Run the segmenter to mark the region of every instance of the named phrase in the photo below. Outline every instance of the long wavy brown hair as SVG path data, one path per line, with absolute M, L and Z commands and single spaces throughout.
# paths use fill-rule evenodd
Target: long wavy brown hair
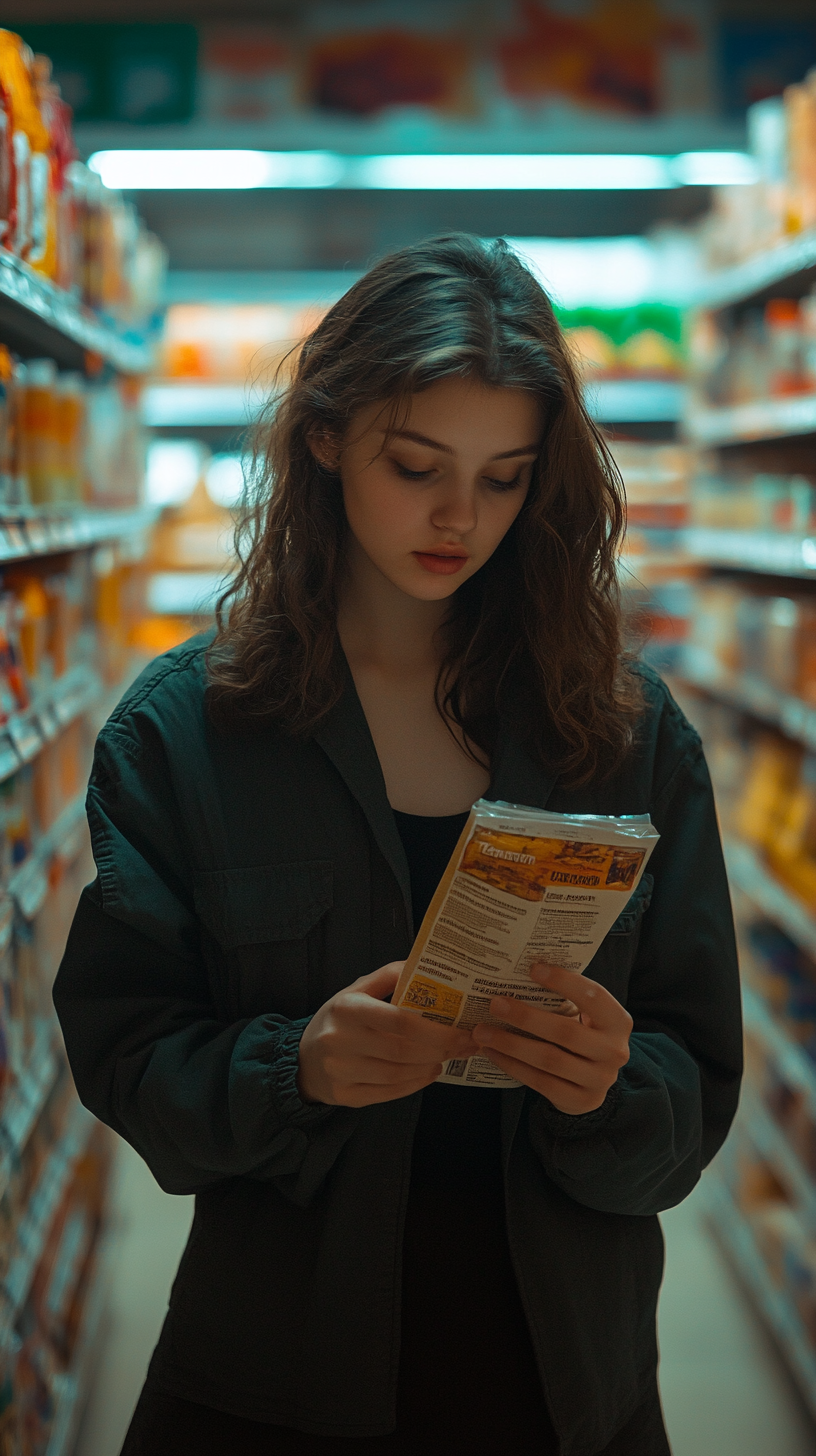
M 237 535 L 240 568 L 218 605 L 218 632 L 208 655 L 210 712 L 220 727 L 274 721 L 290 734 L 309 737 L 339 700 L 348 676 L 337 633 L 337 607 L 347 529 L 340 476 L 317 463 L 309 442 L 347 440 L 359 410 L 381 402 L 389 428 L 396 428 L 412 395 L 449 376 L 471 377 L 487 385 L 525 390 L 539 401 L 545 420 L 544 441 L 523 508 L 490 560 L 452 596 L 443 634 L 436 706 L 447 723 L 458 725 L 471 752 L 490 759 L 501 710 L 511 707 L 533 754 L 550 762 L 556 757 L 563 779 L 578 784 L 611 770 L 627 752 L 640 706 L 639 683 L 623 651 L 615 561 L 625 525 L 624 488 L 602 436 L 587 412 L 575 367 L 549 299 L 534 276 L 507 244 L 454 233 L 409 246 L 379 261 L 332 307 L 290 360 L 291 375 L 256 426 L 245 510 Z

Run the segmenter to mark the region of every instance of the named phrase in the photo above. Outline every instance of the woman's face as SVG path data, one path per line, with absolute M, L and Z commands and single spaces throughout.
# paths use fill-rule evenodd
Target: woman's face
M 520 390 L 490 387 L 467 379 L 450 378 L 433 385 L 411 399 L 409 411 L 398 432 L 387 438 L 382 406 L 373 406 L 356 417 L 338 459 L 347 516 L 354 543 L 385 578 L 408 595 L 426 601 L 447 599 L 488 560 L 518 515 L 526 496 L 544 428 L 536 400 Z

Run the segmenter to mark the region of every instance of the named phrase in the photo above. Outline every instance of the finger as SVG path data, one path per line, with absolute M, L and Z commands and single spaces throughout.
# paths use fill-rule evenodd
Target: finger
M 470 1033 L 449 1025 L 441 1025 L 415 1011 L 410 1012 L 350 991 L 343 999 L 343 1004 L 337 1008 L 341 1015 L 351 1015 L 359 1029 L 375 1035 L 394 1060 L 428 1060 L 435 1056 L 444 1061 L 453 1056 L 464 1054 L 472 1044 Z
M 504 1053 L 486 1049 L 485 1054 L 499 1069 L 517 1081 L 546 1097 L 558 1109 L 572 1115 L 576 1115 L 595 1110 L 603 1104 L 608 1088 L 591 1092 L 550 1074 L 533 1068 Z
M 584 976 L 559 966 L 540 963 L 530 968 L 531 978 L 549 990 L 555 991 L 573 1001 L 578 1007 L 582 1017 L 586 1016 L 594 1027 L 617 1030 L 626 1025 L 631 1026 L 631 1018 L 623 1006 L 601 985 Z
M 565 1048 L 577 1055 L 598 1061 L 606 1052 L 606 1044 L 596 1028 L 583 1024 L 577 1017 L 567 1017 L 518 998 L 506 997 L 492 997 L 489 1010 L 494 1017 L 534 1036 Z
M 474 1029 L 474 1039 L 482 1050 L 491 1057 L 494 1050 L 512 1058 L 527 1066 L 548 1073 L 574 1085 L 587 1088 L 600 1084 L 604 1075 L 597 1063 L 575 1055 L 549 1042 L 535 1041 L 495 1026 L 484 1025 Z
M 397 984 L 404 965 L 404 961 L 396 961 L 388 964 L 367 975 L 358 978 L 348 989 L 368 996 L 380 1000 L 392 994 Z

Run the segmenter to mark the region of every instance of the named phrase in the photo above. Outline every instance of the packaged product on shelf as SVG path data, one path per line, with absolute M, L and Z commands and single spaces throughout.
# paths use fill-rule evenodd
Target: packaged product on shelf
M 0 347 L 0 502 L 10 505 L 30 503 L 43 506 L 85 502 L 96 506 L 123 507 L 140 502 L 145 468 L 146 436 L 140 413 L 141 382 L 130 377 L 88 382 L 76 372 L 58 372 L 53 361 L 46 359 L 17 363 Z
M 179 506 L 167 509 L 154 532 L 150 558 L 150 566 L 157 570 L 209 570 L 226 572 L 234 559 L 233 544 L 235 521 L 229 510 L 216 504 L 209 495 L 202 476 L 190 497 Z
M 812 393 L 816 388 L 814 333 L 814 314 L 816 299 L 812 293 L 805 298 L 772 297 L 763 307 L 753 306 L 741 311 L 735 323 L 727 326 L 721 317 L 703 313 L 694 321 L 689 333 L 692 378 L 707 401 L 716 405 L 737 405 L 756 400 Z
M 34 1320 L 51 1345 L 62 1368 L 68 1368 L 74 1352 L 86 1295 L 94 1269 L 95 1253 L 105 1211 L 108 1176 L 111 1157 L 111 1138 L 107 1129 L 100 1124 L 92 1135 L 86 1150 L 75 1164 L 72 1176 L 55 1216 L 40 1260 L 33 1277 L 29 1305 Z
M 704 458 L 691 482 L 690 511 L 692 524 L 719 529 L 784 532 L 794 534 L 807 534 L 816 527 L 816 481 L 805 474 L 761 471 L 720 473 L 713 461 Z
M 140 411 L 140 383 L 135 379 L 120 377 L 113 380 L 88 386 L 85 396 L 86 421 L 85 428 L 86 447 L 85 452 L 86 500 L 95 504 L 113 507 L 122 507 L 138 503 L 141 498 L 145 470 L 146 438 Z
M 582 307 L 570 310 L 557 310 L 568 343 L 582 373 L 589 382 L 602 378 L 636 377 L 649 379 L 682 378 L 686 367 L 680 310 L 667 304 L 646 303 L 623 309 Z
M 12 131 L 12 155 L 14 174 L 15 215 L 11 249 L 21 257 L 28 258 L 32 251 L 37 257 L 47 240 L 47 222 L 49 159 L 49 135 L 39 109 L 33 78 L 33 54 L 17 34 L 0 29 L 0 77 L 8 102 Z
M 748 108 L 749 145 L 757 162 L 758 180 L 747 185 L 715 187 L 712 209 L 697 230 L 704 255 L 711 270 L 727 268 L 816 226 L 816 70 L 811 70 L 802 82 L 787 87 L 782 98 L 771 97 Z
M 161 372 L 167 379 L 214 380 L 244 384 L 251 378 L 268 380 L 291 349 L 318 324 L 323 311 L 312 306 L 291 306 L 281 303 L 257 304 L 184 304 L 172 304 L 166 314 L 162 338 Z
M 610 447 L 626 488 L 627 528 L 621 560 L 621 583 L 629 640 L 658 671 L 667 672 L 675 669 L 687 634 L 691 599 L 688 582 L 698 571 L 687 554 L 682 533 L 688 521 L 688 484 L 693 459 L 689 451 L 677 445 L 615 439 Z

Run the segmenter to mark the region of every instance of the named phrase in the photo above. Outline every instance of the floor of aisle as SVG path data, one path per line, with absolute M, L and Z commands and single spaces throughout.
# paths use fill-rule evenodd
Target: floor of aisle
M 660 1317 L 661 1385 L 673 1456 L 811 1456 L 816 1446 L 816 1429 L 772 1344 L 704 1224 L 695 1195 L 662 1218 L 668 1251 Z M 163 1318 L 167 1295 L 192 1218 L 192 1199 L 163 1195 L 139 1158 L 123 1143 L 120 1148 L 115 1194 L 117 1225 L 110 1324 L 98 1360 L 95 1382 L 78 1438 L 75 1456 L 117 1456 Z

